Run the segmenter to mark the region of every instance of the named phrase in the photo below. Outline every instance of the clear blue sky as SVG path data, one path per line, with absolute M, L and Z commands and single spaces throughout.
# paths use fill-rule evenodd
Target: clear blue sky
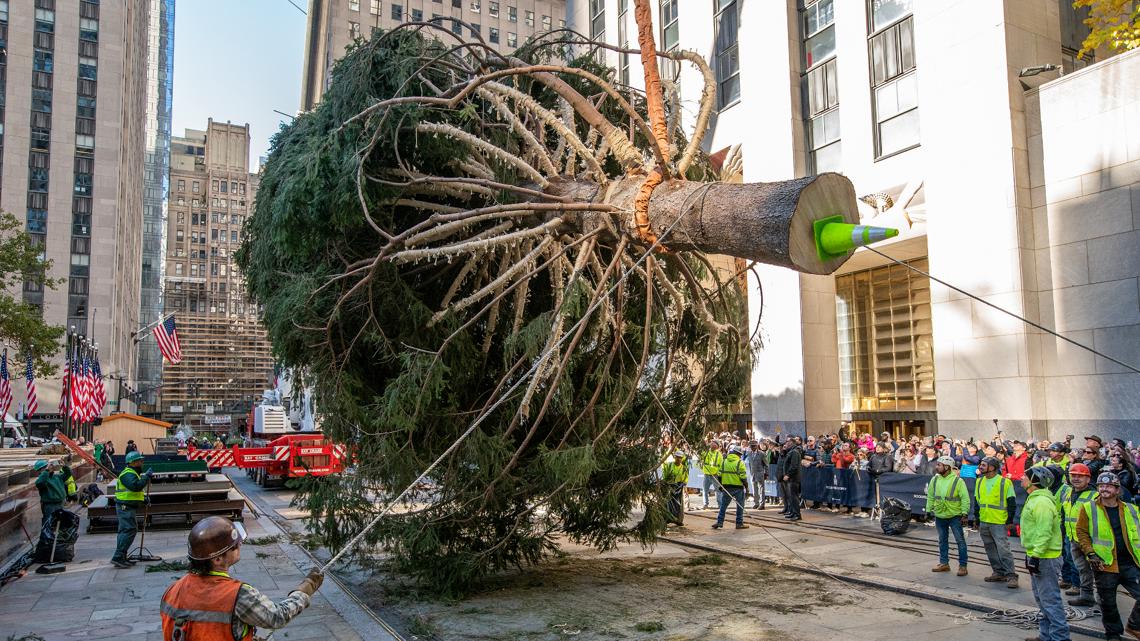
M 208 118 L 250 125 L 251 143 L 250 170 L 256 170 L 258 157 L 267 154 L 270 138 L 287 118 L 271 110 L 276 109 L 293 115 L 300 106 L 300 84 L 306 17 L 286 0 L 176 0 L 175 50 L 172 135 L 181 136 L 185 128 L 204 129 Z M 308 0 L 293 0 L 307 10 Z

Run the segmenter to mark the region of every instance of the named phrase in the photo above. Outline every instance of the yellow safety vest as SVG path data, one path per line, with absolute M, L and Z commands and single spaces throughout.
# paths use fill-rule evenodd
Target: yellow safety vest
M 77 494 L 77 485 L 73 476 L 69 475 L 66 480 L 66 489 L 68 496 Z
M 1070 498 L 1074 489 L 1069 485 L 1064 483 L 1058 492 L 1062 513 L 1062 521 L 1065 534 L 1070 541 L 1076 541 L 1076 526 L 1078 519 L 1078 511 L 1093 499 L 1096 494 L 1091 488 L 1085 488 L 1070 504 Z
M 687 465 L 676 463 L 668 463 L 663 466 L 663 481 L 668 484 L 683 483 L 687 483 L 688 479 L 688 469 Z
M 141 502 L 145 500 L 145 493 L 142 491 L 133 491 L 128 489 L 123 481 L 124 476 L 128 474 L 132 474 L 138 477 L 139 475 L 137 471 L 130 467 L 126 467 L 120 474 L 118 478 L 117 488 L 115 494 L 116 501 L 134 501 Z
M 746 471 L 743 461 L 737 454 L 731 454 L 724 459 L 719 470 L 720 476 L 721 484 L 727 486 L 737 486 L 742 487 L 745 485 Z
M 1093 500 L 1082 506 L 1089 518 L 1089 529 L 1094 551 L 1107 565 L 1111 565 L 1115 556 L 1115 541 L 1111 523 L 1104 508 Z M 1119 505 L 1124 506 L 1122 522 L 1122 528 L 1125 534 L 1134 557 L 1140 560 L 1140 513 L 1135 505 L 1121 501 Z
M 705 453 L 702 459 L 702 470 L 705 475 L 716 475 L 724 460 L 723 454 L 716 451 L 710 451 Z
M 1007 496 L 1013 496 L 1012 489 L 1007 478 L 1000 476 L 996 476 L 992 479 L 982 476 L 977 478 L 975 485 L 975 499 L 978 505 L 978 515 L 981 522 L 995 524 L 1007 524 L 1008 514 L 1006 503 Z
M 1071 462 L 1069 455 L 1065 454 L 1060 462 L 1054 462 L 1051 458 L 1047 458 L 1032 465 L 1031 467 L 1044 467 L 1050 465 L 1056 465 L 1066 472 Z

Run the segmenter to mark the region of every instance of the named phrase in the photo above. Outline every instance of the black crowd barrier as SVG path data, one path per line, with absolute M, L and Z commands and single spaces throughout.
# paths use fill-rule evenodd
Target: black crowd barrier
M 801 468 L 801 495 L 804 501 L 837 504 L 842 506 L 869 508 L 876 504 L 876 481 L 867 471 L 863 471 L 826 466 Z M 881 474 L 877 479 L 879 500 L 894 497 L 911 506 L 912 513 L 925 514 L 926 492 L 931 476 L 927 475 L 892 473 Z M 1010 480 L 1019 512 L 1026 499 L 1026 495 L 1019 482 Z M 972 509 L 976 508 L 974 497 L 975 478 L 965 478 L 960 480 L 965 483 L 971 500 Z M 774 467 L 768 478 L 775 478 Z

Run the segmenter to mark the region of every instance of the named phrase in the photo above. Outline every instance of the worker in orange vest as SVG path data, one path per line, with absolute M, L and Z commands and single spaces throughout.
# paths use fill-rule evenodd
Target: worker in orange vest
M 196 523 L 189 536 L 189 573 L 170 586 L 163 595 L 160 607 L 164 641 L 252 641 L 257 627 L 272 629 L 282 628 L 310 604 L 310 598 L 323 583 L 323 574 L 314 568 L 285 599 L 274 603 L 252 586 L 229 576 L 228 569 L 240 560 L 240 547 L 246 536 L 243 526 L 220 516 L 212 516 Z

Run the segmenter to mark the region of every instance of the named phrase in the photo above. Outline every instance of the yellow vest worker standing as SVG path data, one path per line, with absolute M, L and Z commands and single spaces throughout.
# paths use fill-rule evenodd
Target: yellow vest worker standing
M 984 582 L 1005 582 L 1008 587 L 1014 589 L 1018 588 L 1018 579 L 1010 546 L 1008 528 L 1013 522 L 1016 511 L 1016 505 L 1012 481 L 1000 475 L 1000 463 L 996 458 L 986 457 L 978 465 L 978 475 L 975 485 L 975 500 L 978 506 L 978 514 L 979 530 L 992 571 L 991 575 L 984 578 Z
M 1034 467 L 1029 469 L 1021 480 L 1022 486 L 1029 495 L 1023 508 L 1021 516 L 1021 540 L 1026 552 L 1026 566 L 1030 574 L 1035 600 L 1041 611 L 1038 638 L 1042 641 L 1069 641 L 1070 634 L 1059 584 L 1059 575 L 1062 563 L 1061 554 L 1062 546 L 1060 509 L 1056 498 L 1049 489 L 1054 480 L 1052 471 L 1043 467 Z
M 745 529 L 749 527 L 743 521 L 745 494 L 745 485 L 747 477 L 747 471 L 741 456 L 743 450 L 733 445 L 728 456 L 723 459 L 719 472 L 719 479 L 721 486 L 721 490 L 718 494 L 719 511 L 717 521 L 711 526 L 715 529 L 720 529 L 723 525 L 727 509 L 730 502 L 735 503 L 736 507 L 735 517 L 736 529 Z
M 1094 598 L 1095 576 L 1092 567 L 1088 562 L 1086 555 L 1082 553 L 1077 539 L 1076 528 L 1078 517 L 1084 506 L 1097 496 L 1096 490 L 1090 487 L 1091 477 L 1090 469 L 1084 463 L 1074 463 L 1069 468 L 1068 472 L 1070 483 L 1063 485 L 1057 494 L 1062 514 L 1063 532 L 1066 542 L 1067 550 L 1079 576 L 1078 584 L 1072 586 L 1066 591 L 1066 595 L 1078 597 L 1068 601 L 1070 606 L 1091 606 L 1097 604 Z
M 116 491 L 114 496 L 118 521 L 118 532 L 116 549 L 111 561 L 114 566 L 120 568 L 129 568 L 135 563 L 126 558 L 137 532 L 137 510 L 144 505 L 146 499 L 145 488 L 150 483 L 151 475 L 150 471 L 140 474 L 144 461 L 143 457 L 138 451 L 133 451 L 126 455 L 126 466 L 118 478 Z
M 721 444 L 714 440 L 709 443 L 710 449 L 704 453 L 701 459 L 703 477 L 702 488 L 703 502 L 702 509 L 709 509 L 710 493 L 717 490 L 718 486 L 716 477 L 724 460 L 724 457 L 721 451 Z
M 251 641 L 257 628 L 280 629 L 309 606 L 311 597 L 323 582 L 323 574 L 314 569 L 285 599 L 275 603 L 260 593 L 256 588 L 230 577 L 227 570 L 240 560 L 240 547 L 246 536 L 244 527 L 221 516 L 211 516 L 198 522 L 191 531 L 188 542 L 190 571 L 167 589 L 162 598 L 160 608 L 164 641 Z
M 662 470 L 662 480 L 669 492 L 669 509 L 672 523 L 683 527 L 684 515 L 684 494 L 686 490 L 688 479 L 688 465 L 686 454 L 678 449 L 669 460 L 664 463 Z
M 1094 572 L 1096 589 L 1100 602 L 1103 623 L 1107 639 L 1120 639 L 1124 632 L 1140 640 L 1140 510 L 1134 505 L 1120 501 L 1120 481 L 1116 474 L 1104 471 L 1097 478 L 1097 499 L 1083 505 L 1076 526 L 1077 539 L 1081 549 Z M 1117 587 L 1122 587 L 1136 600 L 1126 626 L 1122 626 L 1116 597 Z
M 931 479 L 927 487 L 926 512 L 934 514 L 939 543 L 939 564 L 932 568 L 932 572 L 946 572 L 950 570 L 948 541 L 951 530 L 956 541 L 959 567 L 956 576 L 967 576 L 968 553 L 963 528 L 967 520 L 970 509 L 970 499 L 966 484 L 954 473 L 955 462 L 952 457 L 942 456 L 935 463 L 935 474 Z

